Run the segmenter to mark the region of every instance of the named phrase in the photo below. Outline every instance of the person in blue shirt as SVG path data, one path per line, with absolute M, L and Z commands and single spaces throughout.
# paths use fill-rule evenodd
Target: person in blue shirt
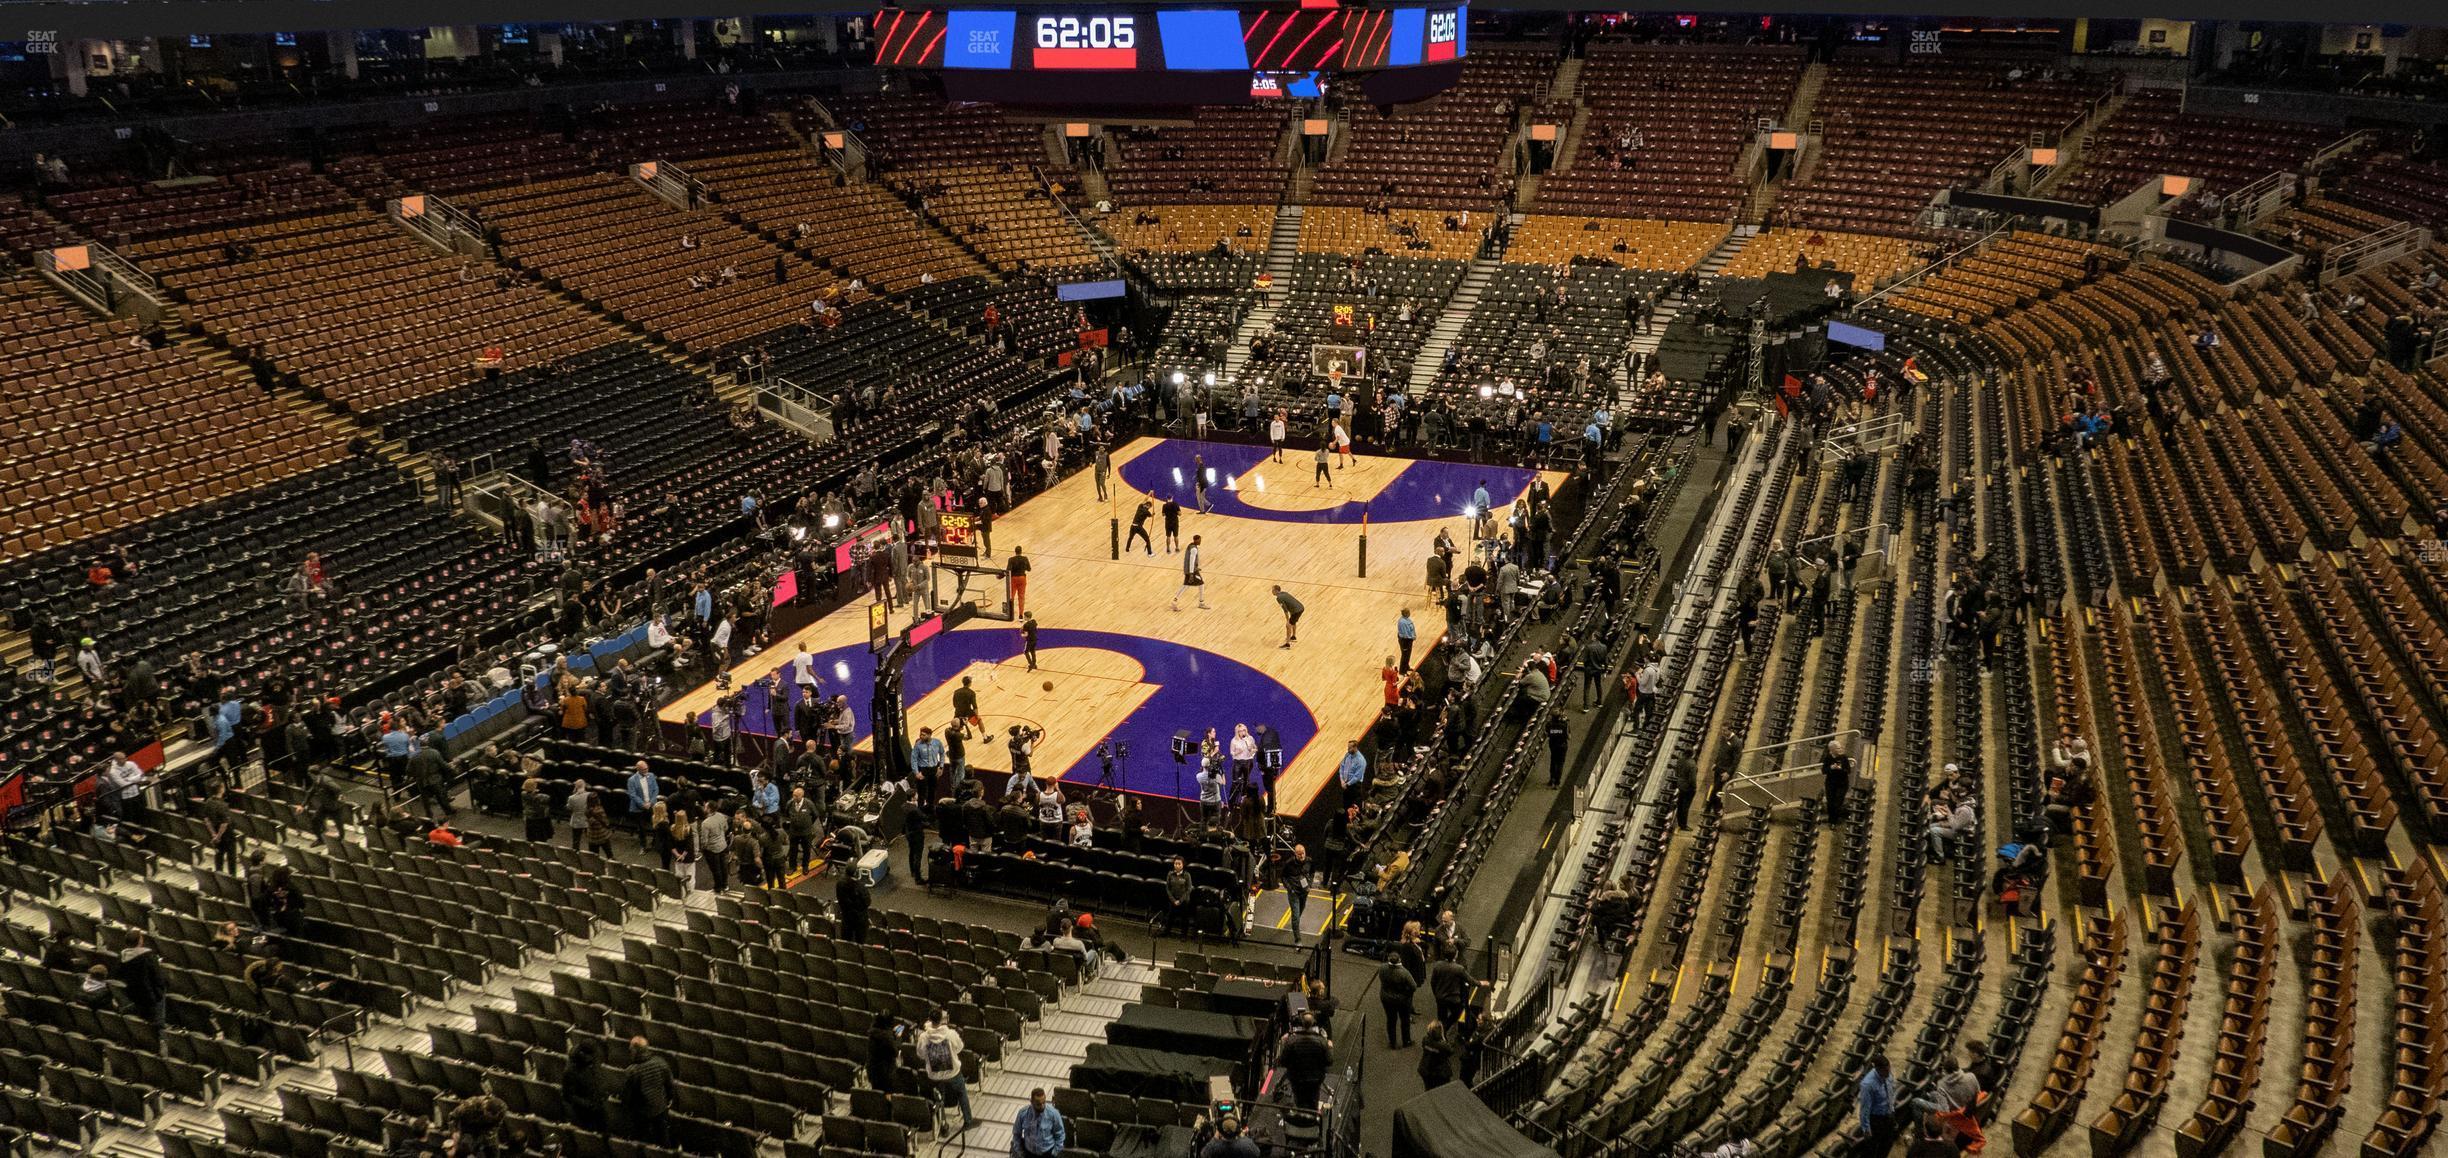
M 1471 510 L 1474 537 L 1485 537 L 1485 530 L 1490 516 L 1491 496 L 1483 479 L 1477 485 L 1473 495 Z
M 1879 1056 L 1860 1078 L 1857 1088 L 1857 1124 L 1862 1137 L 1871 1140 L 1873 1147 L 1883 1148 L 1885 1139 L 1891 1137 L 1896 1106 L 1891 1064 L 1885 1056 Z
M 1029 1105 L 1019 1111 L 1013 1124 L 1011 1158 L 1051 1158 L 1069 1146 L 1070 1132 L 1061 1112 L 1050 1104 L 1046 1089 L 1039 1087 L 1031 1090 Z
M 2392 449 L 2402 441 L 2404 434 L 2402 426 L 2391 416 L 2384 414 L 2381 424 L 2367 445 L 2368 451 L 2375 456 L 2383 455 Z
M 695 617 L 702 622 L 711 623 L 713 619 L 713 598 L 709 589 L 700 584 L 693 593 L 692 606 Z
M 942 740 L 935 737 L 931 728 L 921 727 L 918 739 L 911 745 L 911 762 L 927 799 L 932 800 L 936 793 L 938 774 L 946 758 L 946 748 Z
M 211 721 L 217 755 L 231 743 L 243 712 L 243 705 L 235 696 L 218 705 Z
M 1399 612 L 1395 630 L 1399 651 L 1399 672 L 1409 672 L 1411 655 L 1416 639 L 1416 627 L 1409 614 L 1408 609 L 1404 608 Z
M 382 734 L 379 743 L 390 784 L 399 785 L 406 783 L 406 771 L 409 759 L 416 751 L 415 736 L 404 727 L 396 727 Z
M 1357 741 L 1350 741 L 1338 767 L 1339 778 L 1346 789 L 1356 788 L 1365 782 L 1368 774 L 1368 761 L 1361 752 Z
M 781 798 L 777 784 L 766 777 L 762 771 L 752 771 L 750 799 L 761 817 L 769 818 L 779 814 Z

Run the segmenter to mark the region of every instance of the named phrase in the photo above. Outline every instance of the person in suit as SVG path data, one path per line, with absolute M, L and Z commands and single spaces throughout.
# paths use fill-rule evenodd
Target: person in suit
M 813 855 L 816 829 L 821 818 L 820 811 L 813 800 L 809 800 L 805 785 L 793 786 L 790 799 L 782 806 L 782 824 L 788 840 L 787 862 L 792 871 L 804 869 Z

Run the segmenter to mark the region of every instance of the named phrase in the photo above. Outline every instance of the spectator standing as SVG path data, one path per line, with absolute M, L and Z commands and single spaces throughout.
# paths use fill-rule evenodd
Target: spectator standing
M 960 1056 L 967 1047 L 957 1028 L 951 1025 L 945 1010 L 937 1008 L 931 1014 L 916 1043 L 923 1073 L 929 1082 L 941 1107 L 947 1112 L 957 1106 L 963 1121 L 959 1131 L 950 1131 L 947 1123 L 938 1136 L 952 1137 L 967 1131 L 974 1121 Z
M 670 1062 L 651 1049 L 645 1036 L 635 1036 L 630 1039 L 632 1061 L 624 1077 L 621 1098 L 637 1140 L 668 1147 L 670 1135 L 670 1108 L 673 1091 L 673 1078 Z
M 1868 1153 L 1883 1153 L 1892 1141 L 1895 1129 L 1896 1098 L 1890 1061 L 1883 1055 L 1874 1060 L 1858 1081 L 1856 1095 L 1857 1128 Z
M 566 821 L 571 833 L 573 849 L 583 848 L 589 824 L 589 812 L 595 803 L 595 792 L 582 780 L 576 780 L 564 802 Z
M 709 888 L 716 893 L 726 892 L 730 884 L 731 819 L 719 808 L 713 808 L 696 827 L 697 846 L 707 870 Z
M 1059 1110 L 1050 1104 L 1046 1089 L 1039 1087 L 1031 1090 L 1029 1104 L 1021 1109 L 1015 1118 L 1012 1133 L 1012 1158 L 1054 1158 L 1070 1145 L 1070 1134 L 1068 1125 Z
M 1398 956 L 1390 954 L 1378 973 L 1379 998 L 1386 1021 L 1388 1049 L 1408 1048 L 1412 1042 L 1411 1026 L 1417 981 Z
M 1458 1051 L 1455 1035 L 1442 1020 L 1433 1021 L 1427 1026 L 1420 1039 L 1422 1051 L 1418 1067 L 1418 1073 L 1425 1089 L 1434 1089 L 1452 1080 L 1455 1056 Z

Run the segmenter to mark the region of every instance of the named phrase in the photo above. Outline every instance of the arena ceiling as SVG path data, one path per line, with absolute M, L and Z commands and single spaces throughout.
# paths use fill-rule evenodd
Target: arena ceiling
M 400 28 L 461 24 L 600 22 L 610 20 L 871 12 L 881 5 L 873 0 L 809 0 L 778 4 L 744 0 L 716 3 L 686 0 L 83 0 L 0 0 L 0 38 L 38 41 L 222 33 L 296 32 L 359 28 Z M 2140 6 L 2096 0 L 1817 0 L 1788 7 L 1710 0 L 1690 0 L 1655 12 L 1791 13 L 1853 16 L 2069 19 L 2074 17 L 2200 19 L 2303 22 L 2309 10 L 2298 0 L 2159 0 Z M 2333 0 L 2317 9 L 2321 23 L 2448 24 L 2448 11 L 2435 0 Z M 1484 11 L 1622 11 L 1614 6 L 1567 0 L 1508 0 L 1477 5 Z M 937 0 L 931 7 L 1011 7 L 1015 0 Z

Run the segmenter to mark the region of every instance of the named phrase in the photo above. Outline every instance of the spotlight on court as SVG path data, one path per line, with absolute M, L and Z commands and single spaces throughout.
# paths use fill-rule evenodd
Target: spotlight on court
M 1214 387 L 1217 383 L 1217 375 L 1212 371 L 1208 371 L 1203 376 L 1203 384 L 1208 387 Z
M 1172 385 L 1178 386 L 1182 384 L 1186 381 L 1186 375 L 1182 372 L 1177 370 L 1171 374 L 1170 381 Z

